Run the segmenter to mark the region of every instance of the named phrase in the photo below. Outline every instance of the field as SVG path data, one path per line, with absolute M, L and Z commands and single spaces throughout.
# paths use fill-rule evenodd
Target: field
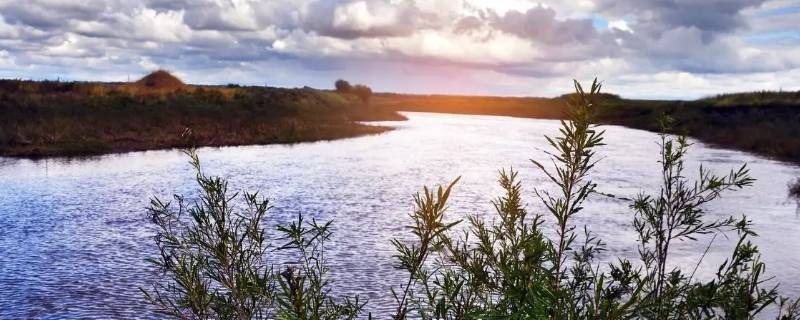
M 362 125 L 356 121 L 383 120 L 403 120 L 397 111 L 413 111 L 491 115 L 552 119 L 566 118 L 566 95 L 557 98 L 416 95 L 383 93 L 367 95 L 305 88 L 294 89 L 259 87 L 187 85 L 167 72 L 158 71 L 134 83 L 107 83 L 0 80 L 0 155 L 33 157 L 50 156 L 76 156 L 151 149 L 301 142 L 342 138 L 384 132 L 390 128 Z M 600 95 L 598 118 L 600 122 L 653 131 L 660 130 L 657 119 L 663 113 L 675 119 L 674 131 L 722 147 L 748 151 L 779 160 L 800 163 L 800 140 L 794 136 L 800 129 L 800 92 L 754 92 L 722 95 L 692 101 L 632 100 L 609 94 Z
M 288 143 L 342 138 L 384 132 L 390 128 L 362 125 L 356 121 L 403 119 L 398 113 L 372 107 L 357 96 L 307 88 L 295 89 L 229 86 L 189 86 L 165 72 L 157 72 L 134 83 L 88 83 L 72 82 L 0 80 L 0 155 L 33 157 L 52 156 L 78 156 L 151 149 L 254 144 Z
M 675 119 L 674 129 L 675 133 L 684 133 L 701 141 L 722 147 L 752 152 L 771 158 L 800 164 L 800 141 L 796 135 L 800 130 L 800 92 L 753 92 L 749 93 L 729 94 L 691 101 L 663 100 L 636 100 L 624 99 L 612 94 L 604 94 L 598 104 L 599 109 L 598 116 L 601 123 L 612 124 L 653 131 L 661 130 L 657 120 L 662 113 Z M 390 110 L 494 115 L 554 119 L 566 118 L 566 96 L 554 98 L 499 97 L 381 94 L 373 97 L 373 105 Z

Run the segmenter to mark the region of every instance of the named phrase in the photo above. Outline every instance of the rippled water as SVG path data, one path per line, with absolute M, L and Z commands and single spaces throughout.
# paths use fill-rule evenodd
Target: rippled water
M 270 216 L 272 222 L 287 221 L 300 212 L 309 217 L 335 220 L 335 237 L 328 248 L 337 290 L 369 296 L 368 310 L 380 313 L 392 307 L 389 289 L 402 283 L 403 274 L 392 269 L 391 237 L 406 237 L 407 214 L 412 210 L 412 195 L 424 185 L 442 184 L 462 175 L 451 201 L 451 217 L 493 213 L 490 201 L 501 192 L 496 185 L 497 170 L 511 166 L 521 171 L 529 211 L 540 212 L 541 208 L 532 194 L 533 187 L 548 187 L 542 175 L 534 170 L 528 159 L 543 159 L 544 134 L 554 134 L 559 124 L 554 121 L 481 116 L 408 113 L 409 121 L 385 123 L 398 129 L 381 135 L 326 142 L 287 145 L 205 148 L 199 151 L 207 171 L 229 178 L 233 190 L 259 190 L 273 198 L 275 207 Z M 148 151 L 73 160 L 36 161 L 0 158 L 0 318 L 131 318 L 154 316 L 137 289 L 154 281 L 153 270 L 142 259 L 153 255 L 152 230 L 145 219 L 145 209 L 151 196 L 169 197 L 172 193 L 193 194 L 193 174 L 179 151 Z M 800 257 L 795 246 L 800 244 L 800 220 L 797 203 L 787 200 L 787 182 L 800 175 L 800 168 L 739 152 L 716 149 L 698 143 L 692 148 L 687 165 L 692 173 L 701 163 L 720 173 L 747 161 L 758 180 L 752 188 L 726 196 L 709 207 L 712 216 L 746 214 L 753 219 L 769 273 L 776 276 L 785 294 L 800 295 Z M 631 196 L 642 190 L 653 191 L 658 183 L 656 134 L 608 125 L 602 159 L 593 176 L 603 192 Z M 579 225 L 587 225 L 607 242 L 610 250 L 600 259 L 609 260 L 616 256 L 635 257 L 634 235 L 629 226 L 632 214 L 623 200 L 595 197 L 575 221 Z M 730 241 L 718 236 L 699 273 L 708 276 L 729 251 Z M 707 242 L 682 243 L 674 250 L 675 262 L 693 266 Z

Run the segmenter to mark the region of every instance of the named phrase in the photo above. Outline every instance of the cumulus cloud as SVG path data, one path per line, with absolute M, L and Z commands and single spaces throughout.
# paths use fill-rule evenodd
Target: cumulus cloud
M 122 80 L 131 74 L 139 74 L 161 66 L 183 74 L 192 82 L 240 81 L 255 84 L 272 83 L 282 85 L 327 85 L 340 76 L 371 84 L 378 90 L 397 91 L 555 95 L 568 88 L 570 78 L 614 77 L 621 88 L 644 89 L 633 81 L 653 81 L 653 96 L 712 91 L 728 77 L 774 84 L 793 83 L 784 79 L 797 79 L 800 66 L 800 30 L 796 21 L 800 18 L 797 3 L 786 0 L 675 0 L 653 1 L 627 0 L 536 1 L 444 0 L 191 0 L 32 0 L 22 1 L 0 0 L 0 76 L 41 78 L 78 77 Z M 672 86 L 696 86 L 691 90 L 667 90 L 657 86 L 673 79 Z M 766 82 L 763 75 L 773 73 L 776 78 Z
M 161 12 L 148 8 L 138 8 L 128 14 L 116 13 L 105 15 L 99 20 L 79 20 L 71 21 L 67 26 L 72 32 L 90 37 L 137 40 L 144 41 L 171 42 L 180 42 L 190 37 L 190 29 L 182 22 L 184 11 L 169 11 Z
M 569 19 L 561 20 L 557 19 L 555 10 L 541 6 L 536 6 L 524 12 L 514 11 L 510 11 L 501 16 L 493 14 L 492 19 L 492 24 L 499 30 L 519 36 L 528 39 L 539 42 L 558 45 L 568 42 L 585 42 L 597 37 L 597 33 L 589 19 Z
M 249 30 L 255 30 L 260 26 L 253 12 L 255 8 L 250 2 L 244 1 L 228 1 L 224 2 L 212 1 L 208 1 L 201 5 L 196 5 L 203 2 L 197 2 L 180 8 L 186 12 L 183 20 L 190 28 L 198 30 L 238 31 Z
M 85 20 L 94 19 L 100 13 L 107 9 L 108 3 L 102 0 L 73 1 L 57 0 L 33 0 L 21 2 L 4 0 L 0 4 L 0 11 L 6 21 L 16 24 L 17 23 L 34 27 L 38 29 L 55 29 L 63 25 L 72 20 Z
M 597 0 L 598 11 L 622 17 L 627 16 L 634 16 L 636 29 L 653 37 L 658 37 L 671 30 L 681 28 L 694 28 L 702 31 L 704 42 L 710 42 L 714 36 L 724 33 L 729 33 L 747 27 L 747 22 L 742 12 L 748 8 L 757 7 L 763 4 L 766 0 L 706 0 L 700 1 L 688 0 L 645 1 L 635 0 Z
M 303 26 L 308 30 L 326 36 L 349 39 L 365 37 L 386 37 L 407 36 L 416 31 L 420 26 L 422 12 L 417 9 L 413 1 L 399 1 L 401 2 L 357 0 L 358 1 L 315 1 L 308 6 L 307 12 L 303 19 Z

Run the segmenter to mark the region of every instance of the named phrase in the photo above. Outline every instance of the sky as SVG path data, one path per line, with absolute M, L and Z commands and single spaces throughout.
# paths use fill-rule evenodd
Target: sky
M 0 0 L 0 78 L 123 81 L 133 80 L 157 69 L 167 69 L 192 84 L 238 84 L 295 87 L 332 88 L 335 80 L 340 78 L 385 92 L 528 96 L 554 96 L 571 91 L 573 79 L 590 82 L 595 76 L 604 81 L 605 91 L 633 98 L 666 98 L 691 99 L 720 93 L 759 90 L 800 90 L 800 0 L 586 0 L 560 1 L 488 0 L 7 0 Z

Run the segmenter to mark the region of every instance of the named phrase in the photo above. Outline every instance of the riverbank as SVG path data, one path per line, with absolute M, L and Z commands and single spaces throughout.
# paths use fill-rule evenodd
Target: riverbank
M 756 92 L 724 95 L 691 101 L 661 100 L 640 100 L 624 99 L 610 93 L 603 96 L 598 114 L 600 123 L 619 125 L 656 132 L 660 130 L 657 119 L 660 114 L 666 114 L 675 119 L 674 125 L 676 132 L 686 134 L 701 141 L 721 147 L 751 152 L 774 159 L 800 164 L 800 140 L 796 136 L 800 129 L 800 92 Z M 566 97 L 548 98 L 522 97 L 487 97 L 424 95 L 377 94 L 372 100 L 373 105 L 392 111 L 412 111 L 469 114 L 494 115 L 549 119 L 564 119 L 566 112 Z
M 358 121 L 387 120 L 403 120 L 403 116 L 393 111 L 371 106 L 357 96 L 310 88 L 294 89 L 263 87 L 217 86 L 200 86 L 186 85 L 170 75 L 161 75 L 131 83 L 102 83 L 0 80 L 0 155 L 20 157 L 83 156 L 132 151 L 197 146 L 219 146 L 302 142 L 346 138 L 383 132 L 392 129 L 362 124 Z
M 0 80 L 0 156 L 28 157 L 83 156 L 121 152 L 194 146 L 220 146 L 303 142 L 353 137 L 384 132 L 392 128 L 364 125 L 358 121 L 404 120 L 397 111 L 408 111 L 509 116 L 548 119 L 563 119 L 566 114 L 565 98 L 452 96 L 439 95 L 375 94 L 365 99 L 354 94 L 308 88 L 295 89 L 260 87 L 186 85 L 162 70 L 133 83 L 70 82 Z M 724 95 L 692 101 L 640 100 L 623 99 L 611 94 L 604 94 L 599 113 L 599 122 L 658 132 L 657 116 L 667 114 L 674 118 L 676 130 L 703 141 L 721 147 L 746 151 L 800 165 L 800 140 L 794 137 L 800 130 L 800 92 L 758 92 Z

